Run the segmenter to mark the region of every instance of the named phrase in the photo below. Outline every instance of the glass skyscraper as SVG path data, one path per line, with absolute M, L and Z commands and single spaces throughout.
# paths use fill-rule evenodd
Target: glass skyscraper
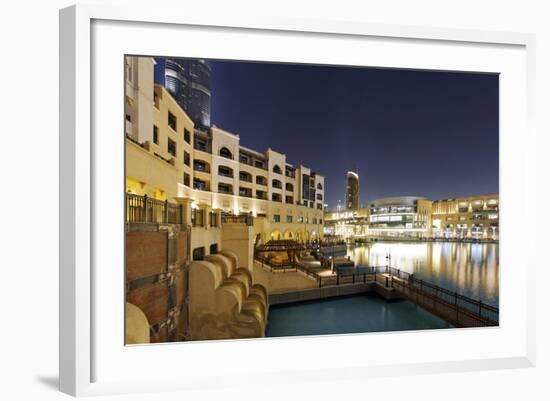
M 347 171 L 346 203 L 346 209 L 350 210 L 358 209 L 359 205 L 359 178 L 358 174 L 352 171 Z
M 164 86 L 193 121 L 196 128 L 203 129 L 209 128 L 211 124 L 210 113 L 210 104 L 211 94 L 210 83 L 211 69 L 205 60 L 197 59 L 173 58 L 157 58 L 155 69 L 155 80 Z

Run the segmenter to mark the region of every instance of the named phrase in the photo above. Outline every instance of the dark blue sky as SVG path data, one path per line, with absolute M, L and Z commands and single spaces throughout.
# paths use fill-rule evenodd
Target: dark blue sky
M 379 197 L 403 195 L 423 196 L 434 199 L 494 193 L 498 192 L 498 75 L 304 65 L 209 61 L 212 68 L 212 123 L 229 131 L 239 134 L 243 146 L 263 151 L 268 147 L 286 154 L 288 163 L 306 165 L 326 177 L 326 202 L 332 210 L 339 200 L 344 201 L 346 171 L 357 168 L 360 175 L 361 203 L 365 204 Z

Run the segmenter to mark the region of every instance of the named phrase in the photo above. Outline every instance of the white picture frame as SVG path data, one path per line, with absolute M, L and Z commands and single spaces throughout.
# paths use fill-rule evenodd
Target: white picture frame
M 532 245 L 509 229 L 518 224 L 534 225 L 528 200 L 535 198 L 535 134 L 532 127 L 534 92 L 534 34 L 492 32 L 407 26 L 379 25 L 353 21 L 301 20 L 257 15 L 233 16 L 183 14 L 180 10 L 78 5 L 60 11 L 60 390 L 73 395 L 82 395 L 206 388 L 211 385 L 232 386 L 234 377 L 245 373 L 258 382 L 269 381 L 261 374 L 269 372 L 269 380 L 294 380 L 298 371 L 302 380 L 338 379 L 345 376 L 360 379 L 364 377 L 535 366 L 534 283 L 525 277 L 534 272 Z M 466 329 L 417 333 L 389 333 L 266 340 L 227 341 L 123 347 L 121 309 L 112 303 L 123 305 L 123 287 L 119 286 L 123 268 L 119 234 L 97 236 L 109 224 L 123 224 L 116 218 L 121 209 L 116 200 L 96 197 L 122 184 L 123 168 L 116 139 L 93 137 L 98 129 L 109 127 L 116 132 L 118 126 L 102 114 L 107 105 L 116 113 L 122 105 L 122 97 L 99 103 L 97 97 L 106 91 L 98 82 L 113 82 L 110 92 L 122 92 L 122 54 L 166 54 L 175 44 L 166 42 L 154 50 L 154 39 L 140 36 L 146 31 L 149 36 L 160 35 L 173 29 L 192 29 L 195 35 L 231 35 L 232 41 L 249 40 L 251 47 L 226 45 L 217 50 L 216 57 L 286 61 L 300 57 L 287 39 L 303 44 L 324 41 L 338 40 L 344 56 L 348 42 L 372 47 L 376 65 L 398 68 L 425 68 L 499 72 L 503 78 L 501 84 L 501 244 L 501 317 L 500 328 Z M 403 340 L 422 345 L 430 344 L 435 349 L 423 359 L 406 350 L 396 355 L 349 353 L 343 356 L 335 353 L 347 344 L 354 347 L 373 338 L 377 341 Z M 259 354 L 270 357 L 270 367 L 260 366 L 252 370 L 239 363 L 229 364 L 236 359 L 257 358 Z M 191 369 L 172 375 L 166 374 L 184 354 L 196 364 Z M 274 52 L 254 55 L 252 35 L 260 35 Z M 113 280 L 106 281 L 98 266 L 104 266 L 107 257 L 113 258 Z M 444 57 L 454 57 L 461 52 L 470 57 L 461 64 L 445 64 Z M 524 268 L 513 283 L 508 280 L 509 266 L 520 264 Z M 285 352 L 300 356 L 288 367 L 276 356 Z M 215 354 L 224 356 L 219 364 L 205 365 L 203 359 Z M 155 371 L 145 369 L 142 377 L 133 369 L 141 360 L 145 366 L 156 366 Z M 402 52 L 393 54 L 379 50 L 382 40 L 385 48 L 399 45 Z M 324 56 L 310 53 L 307 62 L 331 62 Z M 526 252 L 513 251 L 505 245 L 519 240 Z M 440 60 L 430 63 L 430 45 L 438 49 Z M 114 55 L 111 75 L 106 73 L 105 57 Z M 454 343 L 449 353 L 440 351 L 438 342 Z M 324 346 L 324 358 L 317 358 L 312 350 Z M 120 169 L 121 175 L 113 174 L 111 162 Z M 364 65 L 359 56 L 347 62 Z M 495 56 L 488 60 L 482 55 L 493 50 Z M 122 31 L 127 32 L 123 46 L 120 42 Z M 421 60 L 415 60 L 418 54 L 427 55 Z M 110 327 L 109 333 L 97 328 Z M 104 313 L 109 305 L 113 313 Z M 118 204 L 110 210 L 109 202 Z M 106 241 L 114 248 L 107 249 Z

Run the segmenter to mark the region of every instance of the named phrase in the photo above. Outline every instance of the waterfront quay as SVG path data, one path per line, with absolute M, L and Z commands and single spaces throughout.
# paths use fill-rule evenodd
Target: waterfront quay
M 437 316 L 455 327 L 498 326 L 498 308 L 492 306 L 422 280 L 415 278 L 411 275 L 394 268 L 382 267 L 373 267 L 358 273 L 338 274 L 326 277 L 320 276 L 318 282 L 319 288 L 270 295 L 270 305 L 276 305 L 371 293 L 375 293 L 387 301 L 408 300 Z
M 341 241 L 311 247 L 311 253 L 315 254 L 315 249 L 322 250 L 321 256 L 313 257 L 303 254 L 301 258 L 288 259 L 283 262 L 257 255 L 257 266 L 285 276 L 293 272 L 309 278 L 314 284 L 297 290 L 290 287 L 272 288 L 269 305 L 290 305 L 342 297 L 374 295 L 387 302 L 383 307 L 389 309 L 398 308 L 402 301 L 410 302 L 454 327 L 498 326 L 498 244 L 486 244 L 467 242 L 394 242 L 373 242 L 367 245 L 354 247 Z M 273 246 L 267 249 L 273 251 L 277 249 Z

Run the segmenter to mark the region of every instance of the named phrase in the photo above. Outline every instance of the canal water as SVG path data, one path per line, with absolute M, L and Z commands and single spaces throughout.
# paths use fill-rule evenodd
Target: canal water
M 391 256 L 391 266 L 406 272 L 412 273 L 418 278 L 497 307 L 499 302 L 499 244 L 444 242 L 376 242 L 368 245 L 357 247 L 348 247 L 348 251 L 339 254 L 350 256 L 357 267 L 374 266 L 384 266 L 388 264 L 387 256 Z
M 375 294 L 365 294 L 356 296 L 321 300 L 282 305 L 277 305 L 270 307 L 266 336 L 270 337 L 289 336 L 334 334 L 374 332 L 448 328 L 452 326 L 409 301 L 396 301 L 388 302 Z

